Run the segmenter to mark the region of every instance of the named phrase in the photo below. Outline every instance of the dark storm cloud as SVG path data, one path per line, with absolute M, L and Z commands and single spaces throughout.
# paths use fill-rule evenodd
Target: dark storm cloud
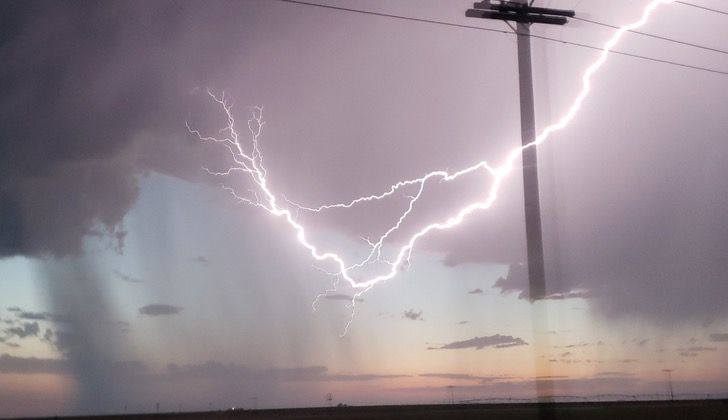
M 423 320 L 422 317 L 422 311 L 416 312 L 416 311 L 412 309 L 408 309 L 402 313 L 402 318 L 412 320 Z
M 201 163 L 192 156 L 204 154 L 205 147 L 187 137 L 184 122 L 189 113 L 190 91 L 201 83 L 206 84 L 216 77 L 216 67 L 209 68 L 206 62 L 225 63 L 227 45 L 222 45 L 200 26 L 235 33 L 242 25 L 225 25 L 225 15 L 192 4 L 132 2 L 123 5 L 115 2 L 11 2 L 4 3 L 1 26 L 7 28 L 0 40 L 0 55 L 4 64 L 0 69 L 0 132 L 4 133 L 0 147 L 0 257 L 12 255 L 64 255 L 80 252 L 82 238 L 87 235 L 106 235 L 117 247 L 122 245 L 126 233 L 120 223 L 137 198 L 139 177 L 151 170 L 188 178 L 197 176 Z M 206 26 L 203 21 L 216 21 L 215 26 Z M 207 77 L 200 78 L 203 67 Z
M 564 138 L 547 147 L 554 158 L 552 163 L 544 163 L 541 179 L 545 187 L 542 197 L 547 276 L 547 294 L 568 294 L 582 289 L 593 302 L 591 306 L 598 314 L 611 318 L 637 317 L 654 323 L 668 325 L 677 320 L 699 322 L 707 318 L 724 316 L 728 307 L 723 302 L 728 290 L 725 274 L 728 270 L 728 260 L 722 256 L 728 239 L 725 207 L 728 199 L 728 169 L 721 162 L 728 153 L 728 146 L 718 141 L 728 128 L 728 122 L 714 113 L 701 115 L 697 110 L 679 111 L 678 103 L 692 95 L 684 89 L 657 112 L 649 112 L 633 119 L 618 110 L 603 121 L 583 126 L 590 132 L 590 140 L 579 139 L 579 132 L 564 132 Z M 528 299 L 528 284 L 522 254 L 514 256 L 509 275 L 495 284 L 505 293 L 511 292 Z M 616 83 L 617 77 L 606 69 L 604 90 L 613 85 L 622 94 L 598 99 L 601 106 L 627 104 L 637 99 Z M 726 94 L 724 85 L 711 84 L 711 92 L 701 91 L 713 103 Z M 644 77 L 635 78 L 628 86 L 642 88 L 651 84 Z M 623 118 L 631 119 L 614 132 L 607 129 Z M 681 146 L 683 138 L 697 138 L 688 150 Z M 487 253 L 463 261 L 488 261 Z M 461 249 L 452 249 L 451 253 L 462 256 Z
M 176 315 L 180 313 L 183 308 L 181 307 L 165 304 L 150 304 L 139 308 L 139 312 L 141 315 L 154 316 L 163 316 Z
M 504 348 L 527 345 L 527 343 L 523 339 L 515 337 L 497 334 L 491 336 L 475 337 L 471 339 L 449 343 L 439 347 L 429 347 L 430 350 L 449 349 L 462 349 L 473 348 L 480 350 L 486 347 Z
M 484 137 L 512 139 L 519 125 L 511 106 L 516 100 L 508 86 L 515 79 L 504 64 L 499 80 L 476 78 L 493 60 L 474 62 L 472 54 L 448 55 L 454 50 L 431 45 L 439 36 L 405 37 L 400 26 L 351 35 L 351 22 L 366 30 L 372 23 L 297 9 L 295 25 L 257 18 L 262 10 L 272 10 L 267 19 L 283 14 L 268 2 L 218 3 L 217 8 L 197 3 L 162 2 L 5 2 L 1 20 L 0 126 L 0 256 L 78 253 L 85 235 L 104 234 L 120 246 L 125 232 L 120 223 L 137 198 L 139 178 L 152 171 L 192 180 L 203 163 L 214 168 L 220 159 L 188 136 L 183 124 L 187 118 L 211 119 L 207 112 L 192 108 L 202 101 L 189 92 L 204 92 L 204 87 L 231 88 L 258 96 L 235 98 L 241 102 L 263 100 L 277 111 L 277 142 L 266 143 L 266 154 L 283 190 L 301 192 L 292 199 L 316 203 L 342 200 L 377 191 L 394 181 L 444 167 L 459 168 L 481 157 L 495 163 L 514 143 L 481 141 Z M 609 63 L 598 86 L 615 94 L 590 98 L 588 103 L 611 112 L 595 121 L 583 113 L 552 148 L 559 161 L 543 159 L 543 216 L 546 238 L 548 291 L 553 299 L 573 297 L 576 290 L 586 290 L 600 312 L 612 317 L 640 315 L 658 322 L 725 314 L 726 232 L 726 197 L 726 146 L 719 141 L 728 128 L 720 113 L 726 87 L 697 77 L 667 97 L 633 96 L 651 82 L 653 72 L 629 72 L 630 78 L 618 77 L 620 67 Z M 524 248 L 521 187 L 517 178 L 507 180 L 494 208 L 468 220 L 468 232 L 449 232 L 422 245 L 442 254 L 448 266 L 470 262 L 522 264 Z M 332 228 L 352 234 L 352 225 L 383 225 L 382 212 L 356 208 L 350 221 L 331 223 Z M 525 284 L 514 274 L 498 284 L 502 291 L 525 292 Z M 386 64 L 349 73 L 352 59 Z M 684 106 L 690 95 L 714 106 Z M 326 29 L 299 32 L 299 25 Z M 275 32 L 256 32 L 263 26 L 275 27 Z M 496 104 L 486 116 L 478 110 Z M 624 105 L 650 100 L 639 108 Z M 684 149 L 685 138 L 692 138 L 689 150 Z

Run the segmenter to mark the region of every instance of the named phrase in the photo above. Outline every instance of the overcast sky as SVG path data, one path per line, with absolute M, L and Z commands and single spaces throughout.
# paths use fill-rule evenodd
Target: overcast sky
M 593 89 L 573 122 L 539 148 L 548 299 L 532 304 L 527 293 L 522 181 L 518 170 L 505 180 L 494 207 L 469 217 L 460 227 L 428 236 L 416 244 L 409 267 L 360 297 L 347 335 L 340 337 L 351 317 L 352 289 L 334 282 L 295 240 L 295 232 L 280 218 L 238 202 L 201 168 L 225 170 L 231 162 L 225 148 L 196 140 L 185 124 L 215 136 L 227 124 L 223 110 L 207 94 L 208 89 L 230 98 L 243 141 L 247 141 L 248 106 L 263 106 L 265 123 L 260 141 L 270 187 L 280 196 L 309 207 L 385 192 L 393 183 L 443 169 L 455 171 L 484 159 L 495 166 L 521 141 L 515 36 L 267 0 L 228 2 L 95 2 L 7 1 L 0 4 L 0 322 L 0 416 L 150 411 L 158 401 L 163 410 L 324 405 L 327 392 L 347 404 L 447 402 L 453 384 L 458 399 L 545 395 L 651 394 L 667 392 L 665 369 L 671 369 L 676 393 L 724 393 L 728 391 L 728 258 L 727 75 L 614 54 L 593 78 Z M 314 242 L 352 259 L 367 255 L 365 238 L 375 238 L 397 221 L 414 189 L 405 189 L 384 202 L 299 216 Z M 541 39 L 532 39 L 537 128 L 541 129 L 562 116 L 581 88 L 581 75 L 599 51 Z M 443 218 L 486 193 L 492 179 L 482 173 L 451 183 L 428 183 L 419 204 L 383 250 L 388 257 L 425 223 Z M 717 49 L 726 49 L 728 16 L 679 4 L 661 6 L 642 31 Z M 471 1 L 327 1 L 350 8 L 510 31 L 504 23 L 464 18 Z M 627 34 L 617 47 L 619 51 L 728 72 L 728 54 Z M 616 26 L 636 21 L 648 1 L 540 0 L 535 4 L 576 10 L 577 16 Z M 575 19 L 563 27 L 533 26 L 536 35 L 596 46 L 604 45 L 614 30 Z M 249 182 L 235 174 L 224 181 L 248 195 Z M 726 9 L 720 0 L 693 0 L 703 6 Z

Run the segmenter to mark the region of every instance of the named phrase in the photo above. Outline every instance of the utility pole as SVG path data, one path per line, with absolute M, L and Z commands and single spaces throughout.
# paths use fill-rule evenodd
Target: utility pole
M 448 385 L 450 386 L 445 387 L 449 389 L 450 403 L 452 405 L 454 405 L 454 390 L 455 386 L 452 385 Z
M 568 22 L 566 18 L 575 16 L 575 11 L 536 7 L 532 7 L 533 1 L 523 0 L 501 1 L 486 0 L 474 3 L 473 9 L 466 10 L 466 17 L 502 20 L 506 22 L 517 35 L 518 69 L 519 77 L 520 114 L 522 145 L 526 145 L 532 142 L 536 136 L 530 41 L 530 24 L 537 23 L 563 25 Z M 522 151 L 525 217 L 529 287 L 529 295 L 531 300 L 543 299 L 545 295 L 545 269 L 540 210 L 537 147 L 529 147 Z M 515 22 L 516 27 L 512 26 L 510 22 Z
M 674 400 L 674 395 L 672 382 L 671 375 L 673 369 L 663 369 L 663 372 L 667 374 L 670 398 L 671 401 Z

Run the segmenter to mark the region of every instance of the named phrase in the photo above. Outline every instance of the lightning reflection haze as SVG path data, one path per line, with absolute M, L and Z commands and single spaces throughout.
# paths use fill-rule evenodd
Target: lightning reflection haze
M 355 292 L 351 301 L 351 316 L 341 336 L 346 334 L 354 316 L 356 303 L 359 298 L 378 283 L 394 278 L 400 270 L 407 267 L 416 242 L 433 231 L 449 229 L 460 224 L 473 213 L 490 208 L 496 200 L 503 181 L 513 170 L 524 149 L 537 146 L 549 139 L 554 132 L 564 129 L 575 117 L 591 90 L 591 78 L 605 63 L 610 52 L 617 44 L 625 33 L 643 26 L 660 5 L 671 3 L 675 0 L 651 0 L 643 10 L 640 19 L 619 28 L 605 44 L 596 60 L 583 71 L 580 90 L 565 114 L 555 122 L 545 128 L 529 143 L 513 149 L 499 166 L 492 166 L 483 160 L 456 172 L 441 170 L 430 172 L 421 177 L 397 182 L 382 193 L 361 197 L 345 202 L 311 207 L 298 204 L 274 193 L 268 185 L 267 174 L 259 142 L 265 122 L 262 107 L 250 107 L 251 115 L 247 122 L 250 138 L 248 142 L 241 141 L 230 101 L 222 94 L 208 93 L 222 108 L 227 118 L 227 125 L 220 131 L 225 137 L 205 136 L 199 131 L 187 125 L 189 132 L 201 140 L 216 143 L 226 148 L 235 163 L 224 171 L 215 171 L 205 168 L 208 173 L 215 176 L 224 177 L 239 173 L 253 183 L 254 188 L 249 190 L 250 196 L 242 195 L 230 186 L 223 185 L 224 189 L 240 202 L 259 208 L 274 216 L 283 218 L 293 230 L 298 243 L 305 248 L 316 261 L 333 263 L 337 270 L 331 272 L 321 269 L 328 274 L 335 276 L 334 290 L 342 278 Z M 370 249 L 365 259 L 355 262 L 348 262 L 335 251 L 321 251 L 307 236 L 306 229 L 297 218 L 300 211 L 316 213 L 336 208 L 347 209 L 362 203 L 386 199 L 406 187 L 416 187 L 416 194 L 407 196 L 408 205 L 393 224 L 375 241 L 365 239 Z M 434 181 L 449 182 L 475 172 L 481 172 L 492 182 L 486 194 L 478 201 L 463 204 L 458 211 L 443 220 L 435 221 L 422 227 L 408 238 L 396 253 L 394 259 L 382 258 L 382 248 L 386 240 L 400 228 L 424 193 L 425 185 Z M 360 280 L 355 279 L 355 270 L 376 263 L 384 264 L 385 270 L 379 274 Z M 317 297 L 316 301 L 331 290 Z

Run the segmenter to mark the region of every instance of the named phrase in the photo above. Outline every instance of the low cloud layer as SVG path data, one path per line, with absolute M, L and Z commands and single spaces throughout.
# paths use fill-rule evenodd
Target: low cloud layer
M 13 374 L 65 374 L 71 371 L 68 361 L 61 359 L 24 358 L 20 357 L 15 357 L 8 354 L 2 354 L 0 357 L 0 373 Z

